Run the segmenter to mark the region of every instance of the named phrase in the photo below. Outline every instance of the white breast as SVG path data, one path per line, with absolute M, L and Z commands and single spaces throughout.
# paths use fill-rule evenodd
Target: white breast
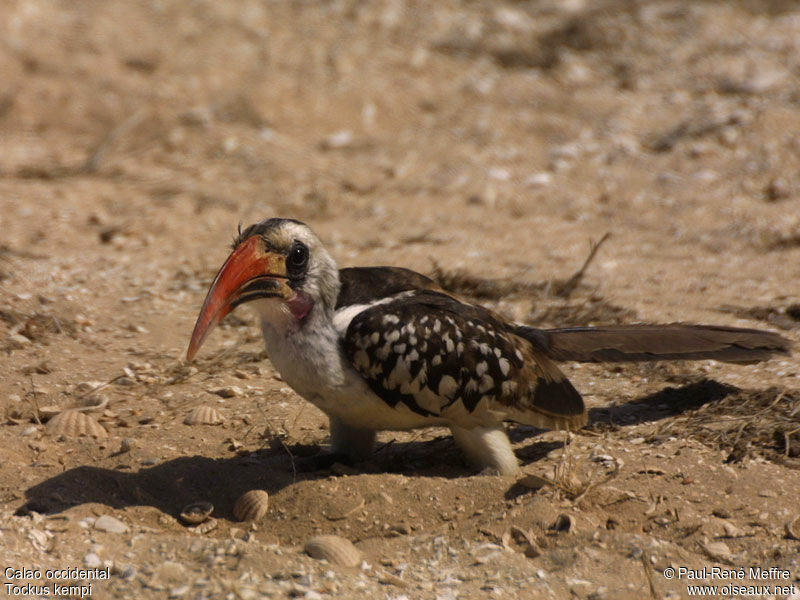
M 438 424 L 437 420 L 415 413 L 402 404 L 395 407 L 389 406 L 372 391 L 343 355 L 340 346 L 340 331 L 346 332 L 347 326 L 355 315 L 370 305 L 357 305 L 337 312 L 333 320 L 321 318 L 317 311 L 312 311 L 304 325 L 296 330 L 288 329 L 278 330 L 266 320 L 262 320 L 262 331 L 269 358 L 286 383 L 301 396 L 315 405 L 327 414 L 336 416 L 351 426 L 380 430 L 385 429 L 407 429 Z

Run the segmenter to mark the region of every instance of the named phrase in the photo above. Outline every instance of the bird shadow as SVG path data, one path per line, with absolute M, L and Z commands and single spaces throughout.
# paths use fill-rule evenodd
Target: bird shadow
M 92 466 L 78 466 L 34 485 L 25 491 L 25 503 L 17 509 L 16 514 L 57 514 L 80 504 L 97 503 L 117 509 L 133 506 L 151 506 L 166 514 L 178 517 L 183 507 L 198 500 L 212 502 L 216 517 L 234 520 L 233 507 L 238 497 L 247 490 L 262 489 L 272 495 L 300 481 L 324 479 L 337 474 L 335 469 L 297 470 L 309 453 L 308 445 L 296 444 L 277 449 L 267 449 L 241 456 L 215 459 L 201 456 L 181 457 L 133 472 Z M 596 408 L 589 411 L 590 429 L 627 426 L 666 418 L 723 398 L 738 390 L 710 379 L 676 388 L 669 388 L 618 406 Z M 448 435 L 428 441 L 392 442 L 380 445 L 373 458 L 357 467 L 359 473 L 399 473 L 427 477 L 459 478 L 475 472 L 464 464 L 460 452 Z M 553 450 L 564 445 L 561 441 L 540 440 L 528 444 L 516 453 L 525 464 L 540 460 Z M 513 441 L 524 440 L 540 434 L 542 430 L 526 427 L 517 427 L 509 432 Z
M 589 409 L 588 414 L 588 428 L 597 431 L 607 431 L 623 426 L 628 426 L 657 421 L 684 413 L 701 407 L 706 404 L 718 402 L 730 395 L 739 392 L 739 388 L 709 379 L 702 380 L 675 387 L 668 387 L 643 397 L 621 404 L 615 404 Z

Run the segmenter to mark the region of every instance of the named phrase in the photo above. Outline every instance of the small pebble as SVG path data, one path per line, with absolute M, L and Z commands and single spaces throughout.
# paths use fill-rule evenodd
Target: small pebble
M 168 597 L 171 598 L 180 598 L 187 594 L 190 588 L 189 585 L 184 584 L 180 586 L 170 589 Z
M 102 566 L 102 562 L 99 556 L 93 552 L 89 552 L 84 558 L 84 564 L 89 568 L 97 568 Z
M 223 398 L 230 398 L 240 396 L 244 393 L 241 388 L 237 386 L 226 386 L 209 390 L 210 392 L 219 396 Z
M 703 548 L 710 557 L 716 560 L 720 560 L 725 561 L 729 560 L 732 554 L 729 547 L 724 542 L 708 542 L 703 545 Z
M 128 532 L 128 526 L 118 519 L 110 515 L 103 515 L 98 517 L 94 524 L 94 528 L 98 530 L 110 533 L 122 534 Z

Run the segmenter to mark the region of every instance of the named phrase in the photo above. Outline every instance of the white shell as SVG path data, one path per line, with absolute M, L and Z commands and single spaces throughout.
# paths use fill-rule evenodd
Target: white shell
M 269 497 L 267 492 L 263 490 L 250 490 L 239 497 L 234 506 L 233 511 L 235 517 L 240 521 L 257 521 L 263 518 L 267 514 L 269 506 Z
M 354 567 L 361 563 L 363 556 L 361 552 L 348 540 L 339 536 L 333 535 L 321 535 L 310 538 L 305 544 L 304 549 L 311 557 L 318 559 L 325 559 L 332 564 L 341 566 Z
M 192 503 L 183 508 L 180 515 L 181 520 L 185 523 L 194 525 L 205 522 L 210 516 L 214 509 L 213 504 L 202 501 Z
M 108 438 L 108 433 L 98 421 L 92 417 L 78 410 L 67 410 L 58 414 L 49 420 L 47 424 L 47 432 L 55 436 L 63 435 L 67 437 L 90 436 L 97 438 Z
M 200 406 L 193 409 L 187 416 L 184 421 L 184 424 L 189 425 L 220 425 L 224 420 L 224 418 L 220 412 L 214 408 L 209 406 Z

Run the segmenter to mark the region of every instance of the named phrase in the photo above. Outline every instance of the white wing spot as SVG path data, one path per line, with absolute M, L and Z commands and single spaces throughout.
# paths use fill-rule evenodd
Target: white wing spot
M 488 363 L 485 361 L 480 361 L 476 366 L 476 374 L 478 377 L 482 377 L 488 370 Z
M 385 340 L 390 343 L 393 343 L 399 340 L 400 336 L 400 332 L 397 330 L 393 330 L 393 331 L 385 335 Z
M 516 356 L 519 361 L 523 361 L 523 356 L 521 352 L 518 349 L 514 351 Z
M 431 361 L 431 365 L 433 366 L 437 366 L 441 364 L 442 362 L 442 355 L 438 354 L 439 355 L 434 356 L 432 360 Z
M 394 314 L 385 314 L 382 319 L 382 325 L 396 324 L 400 322 L 400 320 L 398 316 Z
M 438 388 L 438 394 L 443 397 L 450 399 L 457 390 L 457 383 L 454 378 L 448 375 L 446 375 L 441 378 Z
M 510 370 L 510 365 L 509 361 L 505 358 L 500 358 L 499 361 L 499 366 L 501 371 L 504 376 L 507 376 Z
M 404 361 L 398 360 L 394 368 L 386 380 L 386 387 L 390 390 L 408 383 L 410 379 L 410 374 L 408 368 L 408 364 Z
M 507 380 L 509 381 L 504 381 L 501 385 L 502 394 L 505 396 L 509 396 L 513 394 L 513 393 L 517 388 L 517 382 L 512 380 Z
M 407 348 L 407 344 L 403 343 L 401 343 L 393 346 L 393 351 L 398 354 L 404 354 Z
M 483 355 L 487 355 L 490 354 L 491 350 L 488 344 L 484 342 L 479 345 L 480 351 Z
M 486 374 L 481 379 L 479 387 L 479 392 L 483 393 L 491 389 L 494 385 L 494 380 L 490 375 Z
M 378 343 L 380 338 L 380 332 L 376 331 L 370 335 L 370 343 L 374 345 Z

